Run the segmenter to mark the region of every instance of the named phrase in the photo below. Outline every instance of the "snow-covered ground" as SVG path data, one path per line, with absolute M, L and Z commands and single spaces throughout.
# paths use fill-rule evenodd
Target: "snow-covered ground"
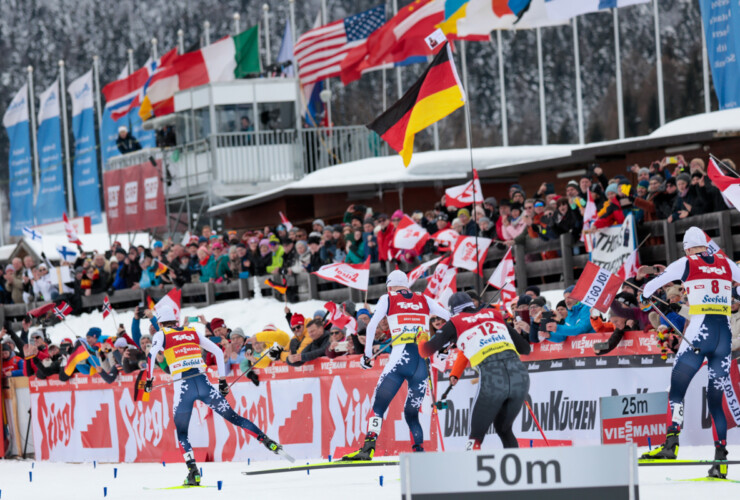
M 220 499 L 255 498 L 317 500 L 348 499 L 400 499 L 400 470 L 396 466 L 318 470 L 254 476 L 244 476 L 241 471 L 276 467 L 287 462 L 219 463 L 202 463 L 204 485 L 215 485 L 222 480 L 222 489 L 160 490 L 143 489 L 179 485 L 187 473 L 183 463 L 111 464 L 67 464 L 11 460 L 0 462 L 0 498 L 4 500 L 49 498 L 62 499 L 103 499 L 103 487 L 107 488 L 107 498 L 114 499 L 182 498 L 195 499 Z M 671 481 L 666 478 L 678 479 L 703 477 L 709 466 L 682 466 L 678 467 L 643 467 L 639 468 L 640 496 L 648 499 L 695 500 L 699 498 L 736 498 L 740 485 L 731 483 L 700 483 Z M 681 458 L 711 458 L 714 452 L 710 446 L 698 447 L 681 447 Z M 740 468 L 730 466 L 730 478 L 740 478 Z M 730 458 L 734 458 L 734 449 L 730 446 Z M 29 472 L 33 472 L 33 481 L 29 482 Z M 382 474 L 383 486 L 378 483 Z M 117 478 L 112 477 L 116 468 Z

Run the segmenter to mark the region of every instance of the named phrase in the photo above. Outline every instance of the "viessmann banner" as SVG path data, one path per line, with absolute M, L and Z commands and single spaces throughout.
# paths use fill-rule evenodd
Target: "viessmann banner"
M 105 203 L 109 233 L 117 234 L 159 227 L 166 225 L 166 212 L 162 179 L 162 169 L 161 160 L 157 160 L 156 166 L 149 162 L 121 169 L 104 172 Z

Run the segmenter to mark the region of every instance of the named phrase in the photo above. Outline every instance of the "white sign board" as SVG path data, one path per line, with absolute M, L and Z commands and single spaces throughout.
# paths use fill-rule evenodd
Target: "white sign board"
M 638 489 L 637 452 L 635 445 L 622 444 L 587 447 L 564 447 L 500 449 L 493 451 L 422 453 L 402 454 L 400 458 L 402 500 L 503 498 L 514 500 L 570 500 L 578 498 L 597 498 L 601 500 L 629 500 L 639 498 Z

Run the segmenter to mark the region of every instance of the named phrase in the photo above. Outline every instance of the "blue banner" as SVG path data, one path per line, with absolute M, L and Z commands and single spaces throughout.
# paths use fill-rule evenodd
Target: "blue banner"
M 736 108 L 740 104 L 740 86 L 738 82 L 740 75 L 740 63 L 737 58 L 740 53 L 740 5 L 734 1 L 699 0 L 705 31 L 707 50 L 715 90 L 719 103 L 720 109 Z
M 59 84 L 58 79 L 45 91 L 41 95 L 38 116 L 38 123 L 37 144 L 40 174 L 39 190 L 35 206 L 35 224 L 44 224 L 62 220 L 62 214 L 66 211 L 65 196 L 65 184 L 62 154 L 60 114 Z
M 156 147 L 156 134 L 154 130 L 144 130 L 142 127 L 142 121 L 138 114 L 139 110 L 138 106 L 129 112 L 128 116 L 130 124 L 129 129 L 134 137 L 138 140 L 142 148 L 151 148 Z
M 9 160 L 10 236 L 21 236 L 23 227 L 33 225 L 33 183 L 28 104 L 28 88 L 25 84 L 13 98 L 3 118 L 3 122 L 9 138 L 10 151 Z
M 92 71 L 90 71 L 70 84 L 68 91 L 71 97 L 72 105 L 72 127 L 75 140 L 75 149 L 73 179 L 76 210 L 78 216 L 90 216 L 92 223 L 96 224 L 102 222 L 100 196 L 101 188 L 98 171 L 94 115 Z
M 101 130 L 101 147 L 103 163 L 103 171 L 108 171 L 108 160 L 113 157 L 120 155 L 116 142 L 118 135 L 118 128 L 122 125 L 126 125 L 127 120 L 123 119 L 118 122 L 114 121 L 111 116 L 111 110 L 107 107 L 103 110 Z

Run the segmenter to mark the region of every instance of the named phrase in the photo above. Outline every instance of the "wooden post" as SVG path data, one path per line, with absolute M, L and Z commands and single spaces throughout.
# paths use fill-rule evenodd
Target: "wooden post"
M 212 305 L 215 301 L 215 295 L 214 284 L 210 282 L 206 283 L 205 284 L 205 291 L 206 301 L 207 305 Z
M 309 298 L 313 300 L 318 300 L 319 298 L 318 285 L 318 281 L 316 276 L 311 273 L 307 273 L 308 285 L 308 290 Z
M 526 254 L 525 245 L 518 245 L 514 245 L 515 272 L 515 276 L 518 295 L 522 295 L 527 287 L 527 282 L 526 261 L 525 263 Z
M 574 284 L 573 271 L 574 264 L 573 253 L 573 240 L 571 231 L 561 235 L 559 239 L 560 240 L 561 256 L 562 263 L 563 283 L 564 289 Z
M 250 298 L 249 283 L 250 279 L 238 279 L 239 299 L 246 299 Z
M 678 257 L 678 253 L 676 249 L 676 237 L 675 226 L 665 220 L 661 221 L 665 243 L 665 247 L 666 263 L 669 264 L 675 261 Z
M 731 212 L 726 210 L 725 211 L 717 212 L 718 223 L 721 242 L 720 246 L 727 256 L 734 260 L 734 246 L 732 237 L 731 218 Z

